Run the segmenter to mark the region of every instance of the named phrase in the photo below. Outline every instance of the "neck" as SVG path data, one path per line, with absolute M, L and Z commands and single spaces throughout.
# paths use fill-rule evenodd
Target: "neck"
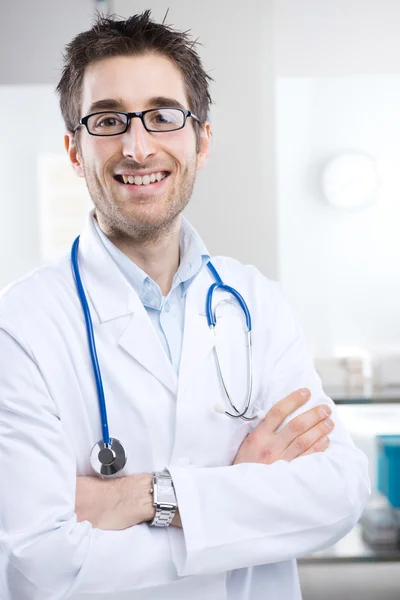
M 179 266 L 180 256 L 180 234 L 181 218 L 177 219 L 169 230 L 161 236 L 154 240 L 149 240 L 145 242 L 139 242 L 127 236 L 120 236 L 107 231 L 107 229 L 102 222 L 100 215 L 95 215 L 101 229 L 110 240 L 116 246 L 154 281 L 159 285 L 163 296 L 167 295 L 171 289 L 173 278 Z

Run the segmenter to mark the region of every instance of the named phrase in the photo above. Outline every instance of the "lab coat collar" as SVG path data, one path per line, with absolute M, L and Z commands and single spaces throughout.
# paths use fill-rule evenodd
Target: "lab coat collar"
M 92 303 L 100 322 L 103 323 L 136 312 L 140 301 L 135 293 L 102 244 L 96 232 L 92 212 L 89 216 L 80 238 L 79 249 L 79 265 L 84 288 Z
M 124 349 L 174 394 L 178 392 L 178 377 L 159 339 L 152 323 L 138 295 L 118 268 L 98 237 L 91 213 L 80 239 L 79 261 L 84 288 L 102 325 L 114 319 L 126 316 L 132 316 L 122 334 L 119 330 L 117 343 Z M 203 363 L 215 345 L 214 335 L 208 327 L 205 310 L 207 292 L 214 280 L 208 269 L 204 267 L 189 287 L 186 299 L 184 331 L 181 362 L 179 370 L 179 393 L 182 393 L 201 368 Z
M 159 339 L 152 323 L 143 305 L 135 291 L 118 268 L 98 237 L 93 221 L 91 214 L 80 238 L 79 260 L 81 275 L 85 291 L 92 304 L 102 326 L 114 319 L 131 315 L 121 335 L 121 329 L 115 328 L 117 338 L 116 342 L 123 348 L 148 371 L 172 392 L 176 394 L 178 381 L 175 371 Z

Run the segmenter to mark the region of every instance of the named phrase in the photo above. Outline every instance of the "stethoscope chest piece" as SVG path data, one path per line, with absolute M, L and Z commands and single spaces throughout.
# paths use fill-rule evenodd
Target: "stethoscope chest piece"
M 96 443 L 91 452 L 90 460 L 92 468 L 98 473 L 103 476 L 110 476 L 115 474 L 122 470 L 126 464 L 127 458 L 125 451 L 120 441 L 115 438 L 110 438 L 110 444 L 105 444 L 103 439 Z

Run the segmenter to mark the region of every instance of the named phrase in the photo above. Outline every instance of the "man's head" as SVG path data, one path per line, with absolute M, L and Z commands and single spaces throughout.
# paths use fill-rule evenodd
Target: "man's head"
M 210 128 L 207 117 L 211 100 L 208 85 L 208 78 L 187 34 L 150 21 L 150 10 L 124 21 L 100 16 L 91 30 L 80 34 L 67 46 L 63 74 L 57 88 L 60 98 L 61 109 L 68 132 L 64 139 L 70 159 L 78 175 L 85 177 L 99 220 L 111 234 L 152 240 L 172 225 L 189 200 L 192 192 L 196 171 L 205 164 L 208 154 L 210 138 Z M 127 131 L 118 135 L 106 136 L 97 134 L 114 132 L 117 121 L 125 122 L 127 117 L 115 113 L 136 113 L 162 106 L 183 109 L 191 112 L 174 112 L 177 127 L 185 123 L 181 129 L 170 131 L 158 126 L 166 120 L 164 114 L 150 113 L 141 118 L 132 117 Z M 114 114 L 94 116 L 78 127 L 80 121 L 84 116 L 108 110 Z M 124 182 L 124 175 L 140 177 L 133 184 Z M 160 181 L 148 184 L 159 173 L 166 177 Z M 148 131 L 157 120 L 156 132 Z

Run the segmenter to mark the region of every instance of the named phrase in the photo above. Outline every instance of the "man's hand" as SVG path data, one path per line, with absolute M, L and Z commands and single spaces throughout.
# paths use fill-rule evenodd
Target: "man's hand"
M 271 464 L 278 460 L 290 461 L 298 457 L 326 450 L 330 442 L 327 436 L 333 429 L 334 423 L 329 417 L 331 410 L 328 405 L 320 405 L 309 410 L 294 418 L 277 433 L 276 431 L 288 416 L 305 403 L 310 397 L 310 392 L 306 389 L 296 391 L 274 405 L 269 411 L 264 418 L 245 439 L 240 447 L 233 464 L 248 462 L 255 463 Z
M 143 522 L 152 521 L 155 511 L 152 503 L 153 499 L 150 491 L 152 487 L 152 474 L 139 474 L 107 480 L 96 477 L 84 476 L 77 477 L 76 498 L 75 511 L 79 522 L 86 520 L 90 521 L 94 527 L 105 530 L 121 530 Z

